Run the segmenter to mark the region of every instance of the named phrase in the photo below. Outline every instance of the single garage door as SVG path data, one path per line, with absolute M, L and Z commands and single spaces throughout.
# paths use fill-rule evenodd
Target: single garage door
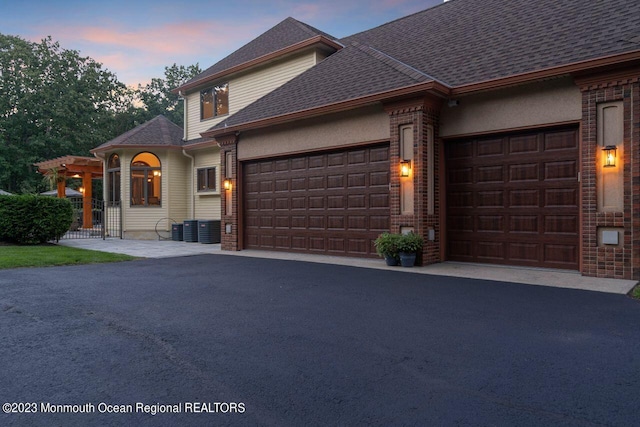
M 567 269 L 578 269 L 579 228 L 578 169 L 578 137 L 576 128 L 571 128 L 502 135 L 446 142 L 447 244 L 448 259 L 452 260 Z
M 382 232 L 389 230 L 390 220 L 389 195 L 389 145 L 385 144 L 362 148 L 249 162 L 243 164 L 244 247 L 252 249 L 276 250 L 365 257 L 376 256 L 372 241 Z

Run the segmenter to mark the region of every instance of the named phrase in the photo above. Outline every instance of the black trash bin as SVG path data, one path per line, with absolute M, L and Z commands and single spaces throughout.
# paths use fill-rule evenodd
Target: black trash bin
M 198 242 L 198 220 L 185 220 L 183 224 L 183 237 L 185 242 Z
M 173 223 L 172 226 L 172 241 L 183 241 L 183 224 Z
M 220 235 L 220 220 L 201 220 L 198 222 L 199 234 L 199 239 L 200 243 L 207 244 L 220 243 L 221 240 Z

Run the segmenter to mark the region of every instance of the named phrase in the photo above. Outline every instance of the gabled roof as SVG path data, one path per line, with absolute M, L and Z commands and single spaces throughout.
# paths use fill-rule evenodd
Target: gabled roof
M 334 37 L 311 26 L 289 17 L 272 28 L 237 50 L 174 90 L 175 92 L 188 90 L 236 71 L 244 66 L 248 67 L 271 59 L 279 53 L 284 54 L 291 50 L 295 51 L 297 47 L 303 48 L 314 43 L 326 44 L 332 52 L 337 50 L 340 46 Z
M 388 92 L 400 87 L 409 87 L 433 81 L 429 76 L 403 64 L 384 54 L 366 46 L 352 45 L 341 50 L 300 75 L 214 126 L 211 130 L 227 129 L 242 123 L 258 121 L 269 117 L 283 115 L 297 111 L 306 110 L 340 102 L 364 98 L 369 96 Z
M 90 152 L 100 152 L 115 148 L 140 147 L 180 147 L 183 143 L 183 130 L 178 126 L 162 115 L 159 115 L 154 118 L 95 148 Z
M 376 93 L 406 91 L 413 87 L 421 90 L 430 81 L 441 89 L 450 88 L 452 93 L 461 93 L 477 84 L 489 82 L 496 87 L 512 79 L 518 82 L 562 75 L 594 67 L 640 58 L 640 3 L 636 0 L 535 0 L 452 0 L 431 8 L 340 40 L 346 47 L 259 100 L 241 110 L 202 134 L 211 137 L 232 129 L 248 128 L 272 118 L 302 116 L 332 105 L 347 104 L 350 100 L 367 99 Z

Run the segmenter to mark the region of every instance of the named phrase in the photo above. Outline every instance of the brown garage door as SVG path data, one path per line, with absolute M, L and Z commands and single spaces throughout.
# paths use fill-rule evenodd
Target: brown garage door
M 504 135 L 446 142 L 447 179 L 447 245 L 448 259 L 453 260 L 568 269 L 578 269 L 578 213 L 578 145 L 577 130 L 573 128 Z
M 306 252 L 348 256 L 375 256 L 375 251 L 372 242 L 381 232 L 389 230 L 389 144 L 318 154 L 248 162 L 243 164 L 244 230 L 244 248 Z

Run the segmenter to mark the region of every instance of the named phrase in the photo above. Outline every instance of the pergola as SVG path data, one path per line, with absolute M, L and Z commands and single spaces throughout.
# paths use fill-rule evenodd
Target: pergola
M 65 197 L 66 178 L 82 178 L 82 186 L 84 187 L 83 198 L 83 228 L 92 228 L 92 178 L 103 178 L 103 162 L 99 159 L 90 157 L 74 156 L 64 156 L 34 164 L 38 169 L 41 174 L 48 176 L 56 174 L 58 178 L 64 177 L 65 179 L 57 179 L 57 197 L 61 198 Z

